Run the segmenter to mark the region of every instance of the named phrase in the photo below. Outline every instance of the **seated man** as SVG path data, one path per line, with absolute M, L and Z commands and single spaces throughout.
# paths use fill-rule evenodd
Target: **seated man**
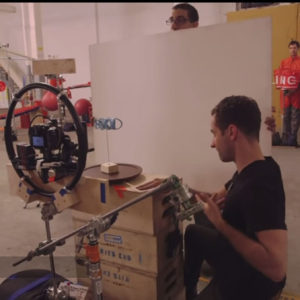
M 191 224 L 186 228 L 185 237 L 185 280 L 187 299 L 244 300 L 270 300 L 281 291 L 285 284 L 287 259 L 287 229 L 285 221 L 285 197 L 279 165 L 270 157 L 264 157 L 259 144 L 259 133 L 261 121 L 261 114 L 256 102 L 252 99 L 244 96 L 232 96 L 224 99 L 212 110 L 211 132 L 213 136 L 211 147 L 216 148 L 221 160 L 225 162 L 234 162 L 237 170 L 233 176 L 218 193 L 211 195 L 203 193 L 195 198 L 203 202 L 205 214 L 212 226 Z M 214 268 L 214 275 L 210 284 L 196 297 L 196 287 L 202 263 L 204 259 Z

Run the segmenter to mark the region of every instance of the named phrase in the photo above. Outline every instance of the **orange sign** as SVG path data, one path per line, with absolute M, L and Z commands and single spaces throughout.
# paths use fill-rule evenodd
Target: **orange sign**
M 274 70 L 274 75 L 276 88 L 281 89 L 295 89 L 298 87 L 300 80 L 300 74 L 297 72 L 292 71 L 287 69 L 276 69 L 278 70 Z

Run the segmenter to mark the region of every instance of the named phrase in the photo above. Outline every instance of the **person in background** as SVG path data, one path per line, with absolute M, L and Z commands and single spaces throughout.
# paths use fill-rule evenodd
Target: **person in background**
M 203 204 L 205 213 L 212 226 L 192 224 L 188 225 L 185 232 L 185 259 L 184 278 L 186 289 L 186 299 L 211 300 L 271 300 L 275 296 L 280 294 L 285 284 L 287 263 L 287 229 L 285 221 L 285 197 L 280 168 L 272 157 L 264 157 L 259 144 L 259 134 L 261 122 L 261 113 L 255 100 L 245 96 L 232 96 L 224 98 L 212 111 L 211 130 L 213 136 L 211 147 L 216 149 L 222 162 L 234 162 L 236 166 L 236 171 L 233 176 L 218 193 L 210 194 L 200 193 L 196 195 L 197 200 Z M 200 294 L 196 294 L 196 287 L 202 263 L 204 259 L 213 267 L 214 272 L 212 280 Z
M 282 145 L 291 146 L 297 146 L 297 135 L 300 124 L 300 83 L 296 89 L 288 89 L 281 91 L 281 105 L 283 109 L 283 122 L 282 141 Z M 299 74 L 300 76 L 300 58 L 298 55 L 299 46 L 299 42 L 293 39 L 288 45 L 290 57 L 282 60 L 280 64 L 280 70 L 290 70 Z
M 169 25 L 171 25 L 171 29 L 175 31 L 176 30 L 178 30 L 192 28 L 198 27 L 198 23 L 199 19 L 198 11 L 191 5 L 186 3 L 182 3 L 175 5 L 172 9 L 172 16 L 165 22 Z

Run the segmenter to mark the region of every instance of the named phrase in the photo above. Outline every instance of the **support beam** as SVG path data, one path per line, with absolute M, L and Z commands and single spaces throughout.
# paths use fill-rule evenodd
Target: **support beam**
M 25 54 L 34 58 L 35 59 L 43 59 L 44 57 L 43 40 L 42 31 L 41 10 L 41 6 L 40 8 L 41 3 L 21 3 L 22 16 L 23 32 L 23 38 L 24 44 Z M 31 64 L 27 64 L 27 73 L 28 81 L 31 82 Z M 39 76 L 38 81 L 44 82 L 44 76 Z

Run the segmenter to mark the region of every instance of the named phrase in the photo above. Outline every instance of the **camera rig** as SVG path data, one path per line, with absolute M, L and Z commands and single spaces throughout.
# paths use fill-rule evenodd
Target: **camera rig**
M 71 178 L 65 186 L 66 191 L 72 190 L 80 178 L 85 166 L 87 153 L 88 149 L 87 144 L 87 134 L 86 129 L 79 119 L 74 107 L 68 98 L 60 89 L 44 83 L 33 83 L 25 86 L 19 92 L 15 94 L 7 114 L 4 134 L 7 153 L 15 171 L 22 181 L 32 188 L 31 193 L 36 193 L 42 196 L 53 197 L 54 191 L 45 188 L 44 185 L 37 184 L 26 171 L 36 171 L 44 184 L 58 180 L 70 175 Z M 28 132 L 29 136 L 29 143 L 19 143 L 14 148 L 13 139 L 12 120 L 15 108 L 25 94 L 34 89 L 40 89 L 48 91 L 54 94 L 57 98 L 59 109 L 66 107 L 70 112 L 77 137 L 77 142 L 73 142 L 70 137 L 64 130 L 64 117 L 62 113 L 58 118 L 52 118 L 41 115 L 37 115 L 31 120 Z M 39 124 L 33 124 L 37 117 L 43 118 L 43 123 Z

